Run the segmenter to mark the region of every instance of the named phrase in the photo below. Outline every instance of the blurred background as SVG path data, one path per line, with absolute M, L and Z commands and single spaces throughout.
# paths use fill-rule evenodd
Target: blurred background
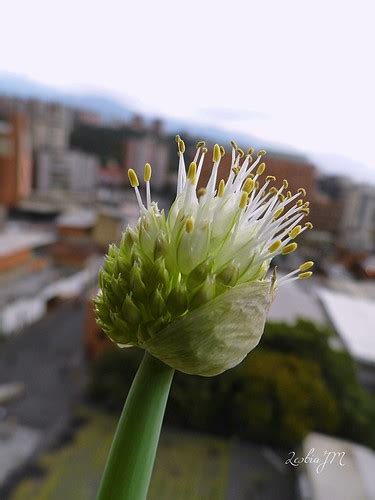
M 375 499 L 375 397 L 375 158 L 373 139 L 375 109 L 373 57 L 375 8 L 371 1 L 261 2 L 126 2 L 14 0 L 2 5 L 0 76 L 0 498 L 93 500 L 121 408 L 142 355 L 141 351 L 115 349 L 95 323 L 92 300 L 97 288 L 97 272 L 109 243 L 118 240 L 125 226 L 138 220 L 138 206 L 127 179 L 127 168 L 142 172 L 145 162 L 151 162 L 153 195 L 161 207 L 168 207 L 175 194 L 177 163 L 175 133 L 185 139 L 188 159 L 194 156 L 196 142 L 204 138 L 210 148 L 217 141 L 229 150 L 232 138 L 243 148 L 266 149 L 266 174 L 288 179 L 291 191 L 306 187 L 314 230 L 305 232 L 298 252 L 276 262 L 282 275 L 309 259 L 316 262 L 314 278 L 282 287 L 274 301 L 260 346 L 238 367 L 212 379 L 176 374 L 169 402 L 149 500 L 342 499 Z M 228 155 L 224 157 L 219 178 L 228 175 Z M 319 474 L 315 458 L 325 465 Z

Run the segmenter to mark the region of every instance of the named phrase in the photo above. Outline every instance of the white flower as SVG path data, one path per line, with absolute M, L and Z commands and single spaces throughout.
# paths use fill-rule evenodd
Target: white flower
M 207 186 L 197 194 L 197 185 L 207 151 L 204 142 L 198 143 L 195 156 L 187 170 L 184 161 L 185 143 L 177 136 L 179 156 L 177 194 L 167 216 L 151 200 L 150 183 L 152 166 L 145 164 L 146 203 L 144 204 L 138 188 L 139 182 L 134 170 L 129 170 L 129 178 L 136 195 L 140 209 L 140 219 L 135 229 L 128 228 L 119 247 L 111 248 L 100 277 L 101 290 L 96 301 L 98 321 L 113 340 L 121 344 L 141 346 L 166 363 L 182 371 L 205 375 L 217 374 L 237 364 L 258 343 L 263 331 L 266 313 L 278 285 L 297 279 L 304 279 L 311 276 L 312 262 L 306 262 L 300 268 L 279 280 L 268 274 L 272 259 L 278 255 L 287 255 L 297 249 L 296 237 L 312 227 L 311 223 L 301 223 L 309 212 L 309 204 L 303 200 L 306 194 L 303 187 L 293 194 L 288 190 L 288 183 L 285 179 L 279 189 L 273 187 L 274 176 L 265 177 L 264 151 L 259 151 L 254 161 L 252 148 L 246 154 L 232 142 L 231 172 L 227 180 L 218 179 L 219 165 L 225 149 L 216 144 L 213 149 L 213 166 Z

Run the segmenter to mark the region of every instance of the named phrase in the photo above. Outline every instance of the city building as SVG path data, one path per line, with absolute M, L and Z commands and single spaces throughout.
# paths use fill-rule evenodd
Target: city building
M 36 188 L 38 192 L 50 193 L 56 191 L 74 193 L 85 193 L 94 195 L 97 186 L 99 169 L 99 163 L 96 157 L 87 154 L 80 151 L 44 149 L 37 152 L 36 181 Z
M 142 179 L 143 175 L 143 170 L 145 163 L 150 163 L 152 167 L 152 183 L 154 188 L 159 190 L 166 187 L 168 180 L 169 154 L 169 144 L 167 138 L 164 133 L 161 120 L 155 120 L 150 127 L 142 127 L 142 122 L 137 116 L 130 125 L 123 143 L 123 167 L 126 172 L 129 168 L 133 168 Z
M 339 241 L 340 245 L 346 249 L 353 251 L 360 251 L 375 252 L 375 187 L 370 185 L 354 185 L 346 194 L 343 200 L 343 209 L 340 227 L 340 236 Z
M 118 162 L 125 176 L 120 176 L 108 175 L 106 180 L 111 181 L 117 180 L 121 186 L 124 182 L 128 186 L 127 170 L 133 167 L 142 179 L 144 164 L 147 162 L 151 164 L 153 172 L 153 189 L 164 189 L 168 184 L 168 176 L 170 145 L 170 139 L 164 132 L 160 121 L 156 120 L 149 124 L 144 122 L 141 117 L 136 116 L 132 121 L 124 125 L 101 126 L 79 123 L 71 134 L 71 146 L 87 153 L 97 155 L 103 164 Z
M 29 130 L 27 117 L 23 114 L 17 112 L 0 119 L 0 204 L 10 208 L 15 205 L 21 200 L 30 196 L 32 185 L 32 154 Z
M 27 102 L 27 108 L 30 124 L 32 146 L 34 151 L 41 148 L 64 149 L 68 147 L 70 134 L 73 126 L 73 121 L 74 115 L 73 111 L 60 104 L 41 101 L 39 100 L 32 100 Z

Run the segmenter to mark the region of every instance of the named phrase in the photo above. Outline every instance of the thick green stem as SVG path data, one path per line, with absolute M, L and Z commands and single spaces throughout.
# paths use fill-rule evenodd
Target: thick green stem
M 146 353 L 138 370 L 128 395 L 112 444 L 98 494 L 97 500 L 146 500 L 159 439 L 163 418 L 173 376 L 175 370 Z

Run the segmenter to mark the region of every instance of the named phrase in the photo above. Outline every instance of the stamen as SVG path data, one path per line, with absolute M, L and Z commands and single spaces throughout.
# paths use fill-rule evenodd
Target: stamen
M 273 243 L 273 244 L 269 246 L 268 250 L 270 253 L 274 253 L 275 252 L 280 248 L 282 244 L 281 240 L 278 240 Z
M 192 162 L 189 166 L 188 172 L 187 174 L 187 178 L 194 184 L 195 182 L 197 170 L 197 166 L 195 162 Z
M 242 194 L 240 200 L 239 206 L 242 210 L 243 209 L 246 207 L 248 200 L 249 195 L 248 194 L 247 192 L 242 192 Z
M 253 178 L 247 178 L 244 184 L 243 185 L 242 190 L 247 193 L 250 194 L 252 190 L 253 190 L 255 186 L 255 182 Z
M 261 157 L 266 155 L 266 151 L 264 150 L 260 150 L 257 154 L 258 157 Z
M 314 266 L 314 262 L 312 261 L 308 261 L 299 266 L 299 271 L 304 272 L 308 271 L 310 269 Z
M 217 195 L 219 197 L 223 197 L 225 189 L 225 183 L 224 179 L 221 179 L 219 183 Z
M 273 219 L 275 220 L 279 218 L 282 214 L 284 211 L 284 207 L 280 207 L 275 213 Z
M 144 169 L 144 180 L 146 183 L 146 200 L 147 208 L 149 209 L 151 205 L 151 198 L 150 185 L 150 181 L 152 174 L 152 169 L 150 164 L 146 162 Z
M 266 166 L 264 162 L 262 162 L 258 167 L 256 173 L 257 176 L 261 176 L 264 173 Z
M 134 188 L 139 186 L 139 183 L 138 178 L 136 173 L 133 169 L 129 169 L 128 172 L 128 176 L 131 186 L 132 187 Z
M 220 146 L 217 144 L 214 145 L 213 154 L 213 160 L 215 163 L 219 161 L 221 158 L 221 153 Z
M 197 194 L 198 198 L 199 198 L 205 195 L 206 193 L 206 188 L 202 187 L 201 187 L 197 190 Z
M 293 252 L 297 249 L 298 246 L 297 243 L 294 242 L 287 245 L 283 248 L 281 252 L 283 255 L 287 255 Z
M 151 178 L 152 173 L 152 169 L 150 164 L 148 163 L 146 163 L 144 167 L 144 180 L 145 182 L 149 182 Z
M 187 233 L 191 233 L 193 230 L 194 226 L 194 222 L 192 218 L 193 217 L 188 217 L 185 223 L 185 229 Z
M 128 176 L 131 186 L 134 188 L 138 204 L 141 211 L 145 211 L 146 209 L 143 204 L 138 188 L 139 184 L 138 178 L 135 171 L 133 169 L 129 169 L 128 172 Z
M 313 273 L 309 271 L 307 272 L 305 272 L 298 275 L 298 278 L 302 280 L 305 279 L 307 279 L 311 277 Z
M 185 144 L 183 140 L 181 138 L 178 142 L 178 145 L 179 153 L 183 154 L 185 151 Z
M 297 191 L 304 197 L 306 197 L 306 190 L 303 188 L 299 188 Z
M 306 228 L 309 229 L 313 229 L 313 224 L 310 222 L 306 222 L 305 225 Z
M 292 229 L 289 233 L 289 237 L 292 239 L 294 239 L 300 234 L 302 229 L 301 225 L 298 225 Z
M 222 158 L 225 154 L 225 148 L 222 146 L 220 146 L 220 150 L 221 156 Z

